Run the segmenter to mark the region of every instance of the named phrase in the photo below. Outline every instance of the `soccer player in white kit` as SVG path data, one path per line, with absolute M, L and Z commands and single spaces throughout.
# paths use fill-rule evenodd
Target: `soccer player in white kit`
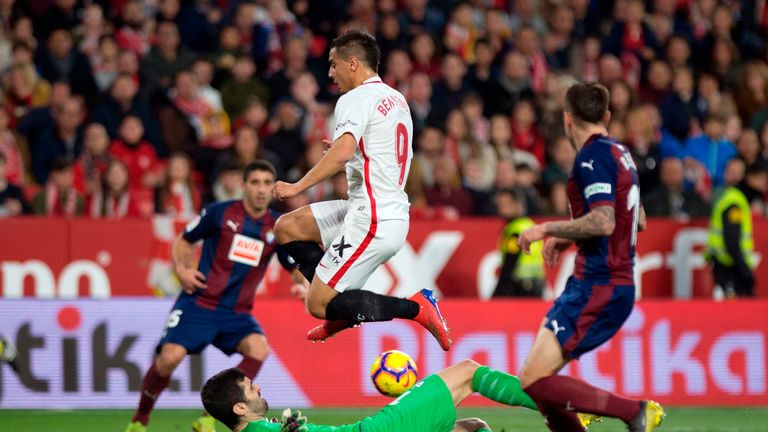
M 276 239 L 299 264 L 299 269 L 311 283 L 307 296 L 307 307 L 314 317 L 327 320 L 324 324 L 309 331 L 307 338 L 314 341 L 324 340 L 345 329 L 363 322 L 386 321 L 396 318 L 410 319 L 418 322 L 433 334 L 444 351 L 449 349 L 448 328 L 438 308 L 432 290 L 424 289 L 408 299 L 387 296 L 360 289 L 377 267 L 395 255 L 405 243 L 409 225 L 409 201 L 404 189 L 412 157 L 412 120 L 408 105 L 403 95 L 382 82 L 377 73 L 381 53 L 374 37 L 361 31 L 352 31 L 338 37 L 332 42 L 329 58 L 329 76 L 343 92 L 335 108 L 336 127 L 328 150 L 321 160 L 297 183 L 277 182 L 273 194 L 280 199 L 293 197 L 344 168 L 348 179 L 349 199 L 314 203 L 281 216 L 275 226 Z

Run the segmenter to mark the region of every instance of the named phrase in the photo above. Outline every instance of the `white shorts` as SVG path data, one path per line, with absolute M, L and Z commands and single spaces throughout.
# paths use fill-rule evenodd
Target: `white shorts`
M 362 222 L 347 216 L 348 204 L 346 199 L 313 203 L 309 205 L 319 229 L 325 253 L 314 274 L 322 281 L 340 293 L 348 289 L 360 289 L 377 268 L 397 253 L 405 243 L 409 227 L 409 220 L 390 220 L 380 221 L 376 224 Z

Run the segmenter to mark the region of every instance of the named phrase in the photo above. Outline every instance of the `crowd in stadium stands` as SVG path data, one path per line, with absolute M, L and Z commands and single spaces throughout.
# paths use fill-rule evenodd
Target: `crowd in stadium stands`
M 706 216 L 713 197 L 722 186 L 740 182 L 746 166 L 768 156 L 768 3 L 764 0 L 437 0 L 44 0 L 36 1 L 2 0 L 0 8 L 0 215 L 34 214 L 114 218 L 158 214 L 192 216 L 206 203 L 240 197 L 238 167 L 259 157 L 274 162 L 281 179 L 295 180 L 320 159 L 334 127 L 333 106 L 340 93 L 326 76 L 329 41 L 349 29 L 362 28 L 376 35 L 382 51 L 381 78 L 407 96 L 415 125 L 414 156 L 407 187 L 415 216 L 436 218 L 496 214 L 495 192 L 512 189 L 526 204 L 528 215 L 567 215 L 566 182 L 575 153 L 563 132 L 561 116 L 564 91 L 576 80 L 600 81 L 611 91 L 610 133 L 628 144 L 638 167 L 647 214 L 682 219 Z M 289 209 L 318 200 L 347 196 L 344 173 L 283 204 Z

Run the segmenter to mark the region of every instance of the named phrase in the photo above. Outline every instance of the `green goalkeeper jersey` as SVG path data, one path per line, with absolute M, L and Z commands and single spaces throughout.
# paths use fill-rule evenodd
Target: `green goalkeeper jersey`
M 430 375 L 415 385 L 394 401 L 375 414 L 353 424 L 338 426 L 318 425 L 308 424 L 308 432 L 418 432 L 422 431 L 437 432 L 449 432 L 453 430 L 456 417 L 456 412 L 451 393 L 443 380 L 438 375 Z M 280 432 L 280 423 L 270 423 L 266 419 L 250 423 L 243 432 Z
M 361 422 L 357 422 L 350 425 L 335 426 L 321 425 L 307 424 L 308 430 L 310 432 L 361 432 Z M 266 420 L 262 420 L 254 422 L 250 422 L 243 432 L 280 432 L 281 424 L 279 423 L 273 423 Z

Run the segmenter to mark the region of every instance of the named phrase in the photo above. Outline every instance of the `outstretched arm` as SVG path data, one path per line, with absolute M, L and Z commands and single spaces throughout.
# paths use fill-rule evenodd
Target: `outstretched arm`
M 597 236 L 607 236 L 613 233 L 615 226 L 615 212 L 613 207 L 609 206 L 600 206 L 591 210 L 582 217 L 569 221 L 548 222 L 543 224 L 545 233 L 543 234 L 573 240 L 579 240 Z
M 457 420 L 454 427 L 453 432 L 476 432 L 491 431 L 490 426 L 486 422 L 479 418 L 466 418 Z
M 328 150 L 318 163 L 297 182 L 293 184 L 279 181 L 275 184 L 273 195 L 280 200 L 295 197 L 305 190 L 330 177 L 342 169 L 349 160 L 354 156 L 357 146 L 354 137 L 349 133 L 345 133 L 334 141 Z
M 528 229 L 522 233 L 518 240 L 519 245 L 525 253 L 530 253 L 530 243 L 541 240 L 547 236 L 552 236 L 570 240 L 579 240 L 599 236 L 607 236 L 613 233 L 615 226 L 615 213 L 613 207 L 604 205 L 596 207 L 583 216 L 569 221 L 546 222 L 542 224 L 538 224 Z M 565 242 L 563 244 L 559 246 L 565 246 Z

